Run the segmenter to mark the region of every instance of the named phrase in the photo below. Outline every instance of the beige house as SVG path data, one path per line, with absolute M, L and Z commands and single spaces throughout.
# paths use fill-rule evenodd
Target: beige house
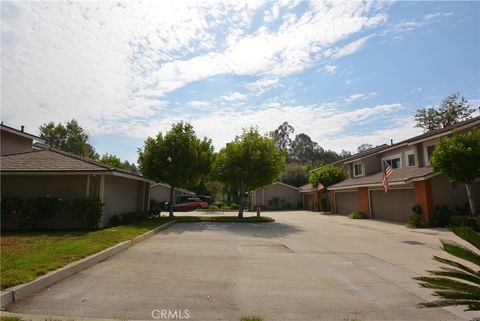
M 297 209 L 302 208 L 302 200 L 301 195 L 299 192 L 299 188 L 280 182 L 276 182 L 272 184 L 256 190 L 251 193 L 250 205 L 252 210 L 256 209 L 257 207 L 261 207 L 263 209 L 273 210 L 288 209 Z
M 158 183 L 153 185 L 150 187 L 150 199 L 152 199 L 159 203 L 161 202 L 165 202 L 169 201 L 170 195 L 170 185 L 169 185 L 162 183 Z M 174 196 L 175 198 L 179 196 L 194 196 L 195 192 L 186 189 L 180 188 L 175 188 Z
M 315 188 L 309 183 L 299 187 L 299 191 L 301 195 L 301 198 L 304 210 L 314 211 L 318 209 L 317 200 L 317 192 Z
M 46 196 L 61 198 L 66 200 L 87 197 L 95 197 L 104 202 L 103 215 L 99 222 L 99 227 L 108 226 L 110 217 L 115 214 L 147 211 L 149 204 L 149 189 L 151 181 L 141 176 L 137 175 L 69 153 L 58 150 L 42 143 L 41 139 L 33 135 L 25 133 L 2 124 L 1 129 L 1 194 L 2 198 L 15 196 L 25 199 Z M 77 228 L 82 225 L 69 216 L 63 217 L 54 217 L 40 224 L 38 228 Z M 13 218 L 3 222 L 2 228 L 8 228 L 12 229 L 18 227 L 18 219 Z M 34 139 L 37 143 L 33 144 Z
M 452 208 L 465 206 L 468 201 L 465 186 L 461 184 L 451 183 L 446 176 L 434 172 L 429 163 L 429 158 L 432 154 L 440 138 L 451 135 L 455 132 L 465 132 L 480 127 L 480 117 L 476 117 L 469 120 L 444 128 L 428 132 L 391 145 L 382 145 L 358 154 L 353 155 L 335 163 L 345 169 L 349 176 L 346 180 L 329 187 L 330 198 L 334 212 L 345 215 L 358 210 L 364 212 L 371 218 L 405 223 L 412 212 L 412 206 L 419 205 L 426 222 L 431 222 L 435 213 L 435 205 L 445 205 Z M 393 173 L 389 180 L 389 188 L 387 194 L 382 188 L 382 178 L 386 163 L 393 168 Z M 476 199 L 480 201 L 480 182 L 476 181 L 473 187 L 473 194 Z

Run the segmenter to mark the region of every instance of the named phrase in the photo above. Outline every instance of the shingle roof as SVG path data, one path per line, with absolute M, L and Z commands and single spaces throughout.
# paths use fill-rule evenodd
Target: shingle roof
M 304 192 L 308 192 L 315 191 L 314 186 L 313 188 L 312 184 L 309 183 L 299 187 L 301 193 Z
M 0 126 L 0 129 L 14 134 L 34 140 L 41 141 L 45 141 L 41 138 L 37 136 L 23 131 L 23 126 L 21 131 L 15 128 L 8 126 L 7 126 L 2 123 Z
M 97 162 L 93 160 L 77 155 L 59 150 L 44 144 L 35 143 L 32 151 L 10 155 L 6 155 L 0 156 L 0 168 L 2 172 L 80 172 L 84 171 L 91 172 L 93 171 L 98 172 L 114 172 L 129 176 L 133 178 L 144 180 L 148 180 L 147 178 L 130 172 L 118 169 L 112 166 Z
M 390 147 L 392 145 L 382 144 L 362 152 L 358 153 L 355 154 L 342 159 L 335 162 L 332 164 L 338 164 L 347 162 L 353 160 L 365 157 L 366 156 L 376 153 L 382 150 Z
M 390 183 L 397 182 L 404 183 L 408 183 L 412 180 L 422 178 L 429 175 L 433 174 L 433 168 L 429 166 L 425 167 L 418 167 L 420 168 L 412 167 L 394 169 L 392 176 L 390 176 L 389 181 Z M 383 172 L 379 172 L 368 176 L 356 178 L 349 178 L 343 181 L 333 185 L 327 189 L 332 190 L 343 188 L 352 187 L 360 187 L 370 185 L 381 184 Z
M 38 150 L 29 152 L 17 154 L 1 156 L 1 170 L 4 171 L 107 171 L 110 169 L 83 160 L 72 157 L 50 150 Z

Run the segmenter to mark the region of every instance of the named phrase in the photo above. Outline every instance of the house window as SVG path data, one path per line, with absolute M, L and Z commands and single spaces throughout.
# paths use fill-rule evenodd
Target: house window
M 358 163 L 353 165 L 354 167 L 354 177 L 363 176 L 363 165 L 362 163 Z
M 429 145 L 431 146 L 427 146 L 427 154 L 428 160 L 429 160 L 433 153 L 435 149 L 435 145 Z
M 391 166 L 391 167 L 395 169 L 396 168 L 400 168 L 401 166 L 401 162 L 400 157 L 395 157 L 397 158 L 385 159 L 384 162 L 386 163 Z M 383 167 L 385 167 L 384 163 L 383 166 Z
M 406 152 L 407 162 L 408 166 L 410 167 L 414 167 L 416 164 L 416 160 L 415 155 L 413 151 L 409 151 L 411 152 Z

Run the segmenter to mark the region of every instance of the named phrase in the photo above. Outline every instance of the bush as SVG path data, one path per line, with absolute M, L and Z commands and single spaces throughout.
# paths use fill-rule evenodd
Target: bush
M 116 215 L 111 216 L 109 220 L 110 226 L 115 226 L 120 225 L 120 219 L 119 215 L 115 214 Z
M 421 214 L 413 213 L 413 215 L 412 213 L 407 221 L 407 226 L 411 228 L 419 228 L 424 226 L 424 222 L 423 217 Z
M 450 216 L 450 226 L 457 227 L 468 227 L 473 229 L 476 231 L 480 231 L 480 217 L 476 216 L 469 216 L 458 215 L 454 216 Z
M 214 210 L 219 210 L 220 208 L 216 205 L 212 204 L 210 205 L 201 207 L 201 209 Z
M 448 206 L 444 205 L 436 205 L 435 210 L 435 212 L 433 218 L 433 224 L 438 227 L 445 227 L 449 225 L 451 214 L 452 216 L 452 211 Z
M 364 213 L 359 211 L 357 211 L 350 213 L 348 216 L 348 218 L 353 219 L 367 219 L 367 217 Z
M 100 199 L 96 198 L 80 198 L 74 200 L 70 202 L 70 210 L 73 217 L 81 221 L 82 225 L 85 230 L 97 228 L 98 222 L 102 215 L 103 211 L 103 207 L 106 203 L 102 203 Z
M 151 199 L 150 198 L 149 211 L 150 216 L 157 215 L 158 215 L 161 213 L 162 207 L 161 209 L 161 204 L 156 201 L 157 200 Z
M 233 202 L 230 206 L 230 209 L 239 209 L 239 205 L 238 205 L 234 203 Z
M 18 197 L 3 197 L 1 200 L 1 217 L 2 221 L 7 220 L 7 219 L 20 213 L 23 209 L 24 205 L 24 201 Z
M 223 202 L 219 201 L 215 202 L 211 205 L 214 205 L 218 207 L 218 208 L 222 208 L 225 204 Z
M 41 222 L 46 220 L 52 217 L 56 214 L 59 209 L 61 204 L 64 203 L 62 199 L 53 198 L 49 197 L 36 197 L 25 201 L 25 205 L 23 209 L 20 213 L 20 226 L 25 229 L 31 229 Z

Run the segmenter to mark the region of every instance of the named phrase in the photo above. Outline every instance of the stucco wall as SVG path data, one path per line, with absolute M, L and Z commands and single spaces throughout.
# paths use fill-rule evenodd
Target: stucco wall
M 20 153 L 30 151 L 32 150 L 32 139 L 31 139 L 13 134 L 3 130 L 1 132 L 1 155 L 6 155 Z
M 275 209 L 275 206 L 269 204 L 269 201 L 274 199 L 275 197 L 279 199 L 279 201 L 277 209 L 281 209 L 285 207 L 292 209 L 296 209 L 301 201 L 301 196 L 298 190 L 279 184 L 275 184 L 265 188 L 265 196 L 264 196 L 266 208 L 271 209 Z M 283 198 L 284 202 L 281 202 Z
M 416 146 L 403 146 L 405 147 L 400 147 L 387 152 L 381 153 L 378 162 L 380 166 L 381 164 L 381 159 L 387 158 L 400 154 L 401 161 L 402 167 L 408 167 L 408 163 L 407 152 L 413 152 L 415 155 L 415 167 L 418 167 L 419 161 L 419 157 Z M 381 171 L 381 168 L 379 168 L 379 171 Z
M 106 204 L 104 208 L 104 214 L 102 220 L 102 226 L 108 225 L 109 219 L 112 215 L 138 211 L 143 209 L 142 202 L 143 200 L 138 198 L 142 193 L 140 189 L 143 182 L 138 181 L 121 177 L 111 176 L 105 176 L 104 196 L 103 200 Z
M 16 196 L 25 199 L 47 196 L 61 198 L 67 200 L 86 196 L 86 187 L 87 177 L 83 175 L 61 175 L 57 176 L 1 176 L 1 194 L 2 198 Z M 37 228 L 80 228 L 81 224 L 77 221 L 73 219 L 69 213 L 65 212 L 57 215 L 39 224 Z M 13 217 L 2 224 L 2 229 L 14 229 L 19 227 L 18 217 Z
M 453 209 L 457 206 L 463 207 L 468 201 L 466 189 L 464 184 L 460 183 L 451 183 L 448 178 L 444 174 L 431 178 L 432 193 L 434 205 L 446 205 Z M 478 205 L 480 201 L 480 182 L 476 182 L 473 186 L 472 190 L 475 198 Z
M 373 155 L 369 157 L 368 157 L 363 160 L 365 176 L 367 176 L 378 172 L 382 170 L 381 167 L 381 163 L 379 155 Z
M 164 185 L 158 184 L 156 185 L 151 187 L 150 190 L 150 198 L 153 199 L 158 202 L 165 202 L 169 201 L 170 193 L 170 187 Z M 193 196 L 195 194 L 185 192 L 181 190 L 175 189 L 174 197 L 177 198 L 175 197 L 186 195 L 191 195 Z

